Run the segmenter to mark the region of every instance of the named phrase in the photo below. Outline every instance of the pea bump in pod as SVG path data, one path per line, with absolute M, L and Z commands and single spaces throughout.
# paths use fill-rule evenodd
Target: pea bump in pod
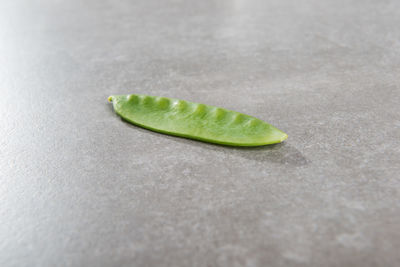
M 133 124 L 156 132 L 212 143 L 231 146 L 259 146 L 279 143 L 283 141 L 288 137 L 287 134 L 273 126 L 255 117 L 218 107 L 171 98 L 151 96 L 138 94 L 132 94 L 128 95 L 113 95 L 108 98 L 109 102 L 112 102 L 114 110 L 124 120 Z

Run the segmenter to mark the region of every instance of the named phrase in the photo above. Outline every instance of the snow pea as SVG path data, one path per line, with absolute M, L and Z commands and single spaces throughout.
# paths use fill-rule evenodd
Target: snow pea
M 198 140 L 213 143 L 234 146 L 256 146 L 279 143 L 287 138 L 287 134 L 267 123 L 254 117 L 226 109 L 172 98 L 160 97 L 136 94 L 129 95 L 112 95 L 108 99 L 113 105 L 114 111 L 124 119 L 124 120 L 147 129 L 166 134 Z

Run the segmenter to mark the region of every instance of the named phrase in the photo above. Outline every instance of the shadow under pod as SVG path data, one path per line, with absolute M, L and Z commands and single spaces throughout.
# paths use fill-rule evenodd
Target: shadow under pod
M 193 146 L 201 147 L 205 149 L 233 154 L 244 158 L 249 160 L 261 162 L 272 162 L 277 164 L 288 165 L 296 167 L 304 166 L 309 164 L 310 162 L 300 151 L 291 145 L 286 142 L 275 144 L 262 146 L 252 147 L 238 147 L 214 144 L 183 138 L 166 135 L 165 138 L 171 139 L 176 142 L 184 143 Z

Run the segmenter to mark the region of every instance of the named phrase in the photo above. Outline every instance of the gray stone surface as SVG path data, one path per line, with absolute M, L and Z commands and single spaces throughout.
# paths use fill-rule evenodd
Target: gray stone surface
M 352 266 L 400 266 L 400 2 L 396 0 L 375 1 L 315 0 L 299 1 L 279 0 L 167 1 L 98 1 L 4 0 L 0 5 L 0 266 Z M 179 98 L 224 107 L 253 115 L 269 122 L 288 133 L 289 137 L 284 144 L 257 148 L 229 148 L 154 133 L 123 123 L 106 100 L 109 94 L 124 94 L 130 92 Z

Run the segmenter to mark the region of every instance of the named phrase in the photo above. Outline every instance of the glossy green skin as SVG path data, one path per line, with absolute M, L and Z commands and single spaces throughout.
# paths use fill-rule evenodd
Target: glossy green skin
M 267 123 L 254 117 L 225 109 L 171 98 L 159 97 L 133 94 L 131 95 L 114 95 L 109 97 L 108 100 L 113 103 L 114 110 L 125 120 L 141 127 L 162 133 L 224 145 L 237 146 L 258 146 L 279 143 L 287 138 L 287 134 Z

